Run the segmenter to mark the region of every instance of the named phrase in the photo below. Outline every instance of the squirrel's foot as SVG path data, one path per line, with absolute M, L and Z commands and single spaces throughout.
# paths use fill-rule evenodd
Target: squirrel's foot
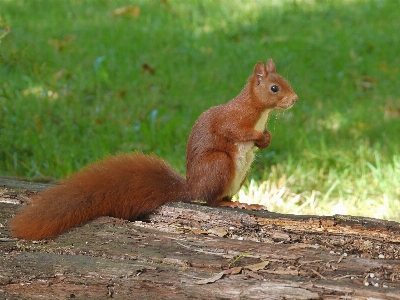
M 267 208 L 265 206 L 257 204 L 250 204 L 237 202 L 227 201 L 220 201 L 219 203 L 218 201 L 218 206 L 228 207 L 235 208 L 245 209 L 250 210 L 267 210 Z

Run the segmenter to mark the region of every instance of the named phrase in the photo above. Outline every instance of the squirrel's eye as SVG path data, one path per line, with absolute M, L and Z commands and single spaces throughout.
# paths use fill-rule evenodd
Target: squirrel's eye
M 272 85 L 270 88 L 271 91 L 275 93 L 279 91 L 279 87 L 276 85 Z

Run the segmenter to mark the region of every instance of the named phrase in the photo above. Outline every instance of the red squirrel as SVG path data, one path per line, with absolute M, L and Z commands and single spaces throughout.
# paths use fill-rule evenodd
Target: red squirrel
M 29 240 L 37 240 L 56 236 L 73 227 L 80 225 L 89 220 L 102 216 L 109 216 L 132 220 L 149 213 L 161 205 L 172 202 L 200 200 L 206 201 L 209 206 L 223 206 L 253 209 L 263 209 L 261 205 L 251 205 L 231 201 L 232 196 L 237 193 L 244 182 L 254 158 L 254 150 L 267 148 L 271 140 L 271 134 L 266 128 L 270 110 L 284 110 L 293 106 L 299 99 L 287 81 L 277 73 L 273 62 L 270 58 L 265 66 L 262 61 L 256 64 L 252 75 L 239 95 L 227 103 L 210 108 L 200 115 L 193 127 L 188 141 L 186 155 L 186 179 L 180 175 L 168 164 L 158 157 L 137 152 L 130 154 L 119 154 L 89 165 L 58 184 L 34 196 L 31 204 L 21 209 L 9 222 L 12 236 Z

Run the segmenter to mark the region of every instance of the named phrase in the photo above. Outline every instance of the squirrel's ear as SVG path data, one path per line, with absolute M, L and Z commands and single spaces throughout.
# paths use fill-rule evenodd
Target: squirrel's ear
M 257 78 L 258 84 L 261 82 L 263 77 L 266 77 L 266 70 L 264 65 L 261 61 L 257 63 L 254 68 L 254 74 Z
M 276 73 L 276 71 L 274 63 L 272 59 L 269 59 L 267 62 L 266 69 L 268 73 Z

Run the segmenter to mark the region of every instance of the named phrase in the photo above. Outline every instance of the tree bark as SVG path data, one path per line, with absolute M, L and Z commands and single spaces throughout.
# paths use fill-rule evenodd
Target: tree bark
M 400 299 L 400 223 L 361 217 L 343 216 L 311 216 L 285 215 L 264 211 L 250 211 L 208 207 L 195 204 L 177 203 L 163 206 L 142 220 L 134 222 L 108 217 L 99 218 L 67 232 L 54 239 L 32 242 L 13 239 L 8 231 L 7 222 L 34 192 L 50 186 L 0 178 L 0 296 L 5 299 L 63 299 L 67 298 L 90 299 L 114 298 L 119 299 L 371 299 Z

